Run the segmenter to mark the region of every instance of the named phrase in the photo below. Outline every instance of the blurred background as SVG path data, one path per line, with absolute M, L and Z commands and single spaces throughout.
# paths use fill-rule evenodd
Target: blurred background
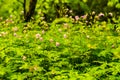
M 102 12 L 102 13 L 106 14 L 110 12 L 111 12 L 115 15 L 116 19 L 119 14 L 120 16 L 120 0 L 38 0 L 37 3 L 35 14 L 36 14 L 35 17 L 36 19 L 41 16 L 45 18 L 45 20 L 49 22 L 49 21 L 53 21 L 56 18 L 68 16 L 72 16 L 73 17 L 77 15 L 80 16 L 88 13 L 88 14 L 94 11 L 97 14 Z M 23 13 L 23 4 L 24 0 L 0 0 L 0 16 L 3 16 L 1 17 L 6 18 L 12 14 L 12 15 L 21 16 L 19 15 Z M 29 5 L 29 1 L 31 0 L 27 0 L 27 8 Z

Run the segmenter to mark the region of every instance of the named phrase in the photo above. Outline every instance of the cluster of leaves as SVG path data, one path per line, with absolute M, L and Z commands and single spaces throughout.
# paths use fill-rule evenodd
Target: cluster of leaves
M 1 18 L 0 19 L 0 44 L 1 42 L 0 51 L 0 79 L 12 80 L 16 79 L 21 80 L 31 79 L 35 80 L 39 79 L 44 80 L 61 80 L 65 79 L 70 80 L 74 80 L 79 79 L 83 80 L 90 79 L 88 80 L 108 79 L 113 80 L 120 79 L 119 74 L 120 76 L 120 66 L 119 68 L 120 62 L 120 37 L 119 39 L 120 31 L 120 18 L 117 20 L 112 17 L 112 20 L 116 22 L 116 20 L 118 24 L 113 24 L 110 22 L 108 17 L 108 22 L 104 21 L 98 21 L 105 17 L 104 16 L 101 12 L 98 16 L 97 21 L 94 17 L 91 22 L 91 19 L 92 15 L 91 15 L 87 18 L 88 15 L 80 16 L 82 17 L 76 16 L 75 18 L 69 17 L 71 18 L 63 18 L 55 19 L 52 23 L 48 23 L 42 19 L 41 20 L 41 16 L 37 16 L 38 20 L 32 20 L 31 22 L 25 23 L 20 20 L 20 17 L 16 17 L 16 15 L 12 15 L 8 18 L 5 20 Z M 85 22 L 90 19 L 90 21 L 91 25 L 89 25 Z

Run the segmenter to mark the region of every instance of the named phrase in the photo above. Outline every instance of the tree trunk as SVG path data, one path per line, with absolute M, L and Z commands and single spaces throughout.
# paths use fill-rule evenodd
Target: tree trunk
M 37 1 L 38 0 L 30 0 L 29 6 L 29 10 L 27 12 L 26 10 L 26 0 L 24 0 L 24 6 L 23 4 L 24 10 L 24 16 L 25 22 L 31 21 L 30 20 L 33 15 L 34 14 Z

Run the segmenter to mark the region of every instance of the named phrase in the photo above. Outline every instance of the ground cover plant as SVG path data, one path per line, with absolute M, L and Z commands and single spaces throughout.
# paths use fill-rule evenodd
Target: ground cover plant
M 50 0 L 46 0 L 44 4 L 40 6 L 39 4 L 42 3 L 42 0 L 38 2 L 35 14 L 29 22 L 24 22 L 24 15 L 21 7 L 18 8 L 18 12 L 16 8 L 17 5 L 10 7 L 9 8 L 10 4 L 6 4 L 7 8 L 3 6 L 0 14 L 0 80 L 119 80 L 120 78 L 120 21 L 120 17 L 117 13 L 113 12 L 100 12 L 92 11 L 84 12 L 83 16 L 71 11 L 76 11 L 76 9 L 70 10 L 65 8 L 64 0 L 60 3 L 64 6 L 59 9 L 61 13 L 56 17 L 57 12 L 58 11 L 54 12 L 55 8 L 49 8 L 52 1 Z M 113 6 L 117 6 L 117 10 L 119 10 L 119 2 L 120 1 L 116 0 L 116 2 L 109 0 L 107 4 L 108 5 Z M 88 0 L 84 0 L 79 3 L 89 8 L 84 2 Z M 6 3 L 6 1 L 0 0 L 0 5 L 4 5 L 1 3 Z M 59 0 L 55 0 L 55 6 L 57 6 Z M 20 0 L 18 0 L 17 4 L 21 5 Z M 13 3 L 17 1 L 14 0 L 9 2 Z M 43 5 L 47 7 L 43 10 Z M 9 9 L 7 13 L 3 11 Z M 74 9 L 74 5 L 71 5 Z M 109 5 L 114 3 L 114 5 Z M 87 10 L 92 10 L 91 8 Z M 102 1 L 100 0 L 100 4 Z M 94 1 L 93 7 L 95 3 Z M 53 10 L 53 12 L 49 10 Z M 5 13 L 2 15 L 1 13 Z M 70 3 L 72 2 L 67 1 Z M 80 0 L 75 0 L 78 1 Z M 110 7 L 105 7 L 108 8 Z M 85 10 L 87 9 L 82 9 Z

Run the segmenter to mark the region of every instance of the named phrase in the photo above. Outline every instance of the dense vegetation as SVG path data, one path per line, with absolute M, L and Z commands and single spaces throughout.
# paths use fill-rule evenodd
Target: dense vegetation
M 120 1 L 118 0 L 61 0 L 38 0 L 37 2 L 36 9 L 34 15 L 29 22 L 25 22 L 24 19 L 23 4 L 23 0 L 0 0 L 0 45 L 0 80 L 120 80 L 120 36 L 119 38 L 120 32 Z M 27 0 L 27 7 L 29 7 L 29 0 Z

